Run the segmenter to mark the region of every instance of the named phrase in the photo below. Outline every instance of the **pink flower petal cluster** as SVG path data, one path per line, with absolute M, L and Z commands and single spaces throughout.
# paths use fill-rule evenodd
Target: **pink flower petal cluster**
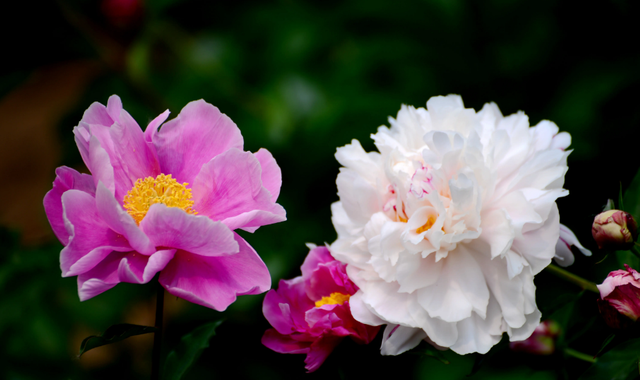
M 633 321 L 637 321 L 640 316 L 640 273 L 625 264 L 625 270 L 618 270 L 610 272 L 604 282 L 597 286 L 600 292 L 601 299 L 620 313 Z
M 261 226 L 286 220 L 285 210 L 276 203 L 281 184 L 281 172 L 272 155 L 263 149 L 253 153 L 243 151 L 243 137 L 234 122 L 215 107 L 201 100 L 188 103 L 176 118 L 164 123 L 169 114 L 168 110 L 151 121 L 144 132 L 124 108 L 119 97 L 114 95 L 109 98 L 107 106 L 97 103 L 91 105 L 74 131 L 76 143 L 91 175 L 82 174 L 68 167 L 58 167 L 52 189 L 44 198 L 45 210 L 54 232 L 64 246 L 60 258 L 63 277 L 78 276 L 79 299 L 85 300 L 104 292 L 120 282 L 147 283 L 160 271 L 159 282 L 169 293 L 194 303 L 222 311 L 240 295 L 262 293 L 270 288 L 270 275 L 264 263 L 250 245 L 233 230 L 240 229 L 252 232 Z
M 267 347 L 279 353 L 306 354 L 305 367 L 309 372 L 316 371 L 344 337 L 349 336 L 358 343 L 365 344 L 371 342 L 379 330 L 379 326 L 368 326 L 356 321 L 351 314 L 348 298 L 358 290 L 348 277 L 345 270 L 345 264 L 341 263 L 333 258 L 326 247 L 312 247 L 301 268 L 303 275 L 293 279 L 280 281 L 278 290 L 270 290 L 264 299 L 263 312 L 266 318 L 274 328 L 266 331 L 261 342 Z

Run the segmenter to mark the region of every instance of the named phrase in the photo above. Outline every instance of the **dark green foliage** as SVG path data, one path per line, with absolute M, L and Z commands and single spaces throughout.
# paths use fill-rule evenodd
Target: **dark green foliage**
M 580 380 L 600 380 L 604 379 L 621 380 L 634 379 L 640 375 L 639 371 L 638 362 L 640 359 L 640 338 L 636 338 L 625 342 L 618 345 L 599 357 L 595 363 L 580 377 Z
M 203 350 L 209 347 L 209 340 L 215 335 L 215 331 L 223 321 L 215 321 L 196 328 L 190 333 L 183 336 L 178 346 L 167 355 L 162 376 L 166 380 L 177 380 L 181 379 L 184 373 L 196 362 Z
M 117 324 L 109 327 L 103 334 L 96 336 L 89 336 L 82 341 L 78 355 L 79 358 L 86 352 L 97 347 L 115 343 L 136 335 L 139 335 L 151 333 L 156 333 L 157 328 L 148 326 L 144 326 L 129 324 Z

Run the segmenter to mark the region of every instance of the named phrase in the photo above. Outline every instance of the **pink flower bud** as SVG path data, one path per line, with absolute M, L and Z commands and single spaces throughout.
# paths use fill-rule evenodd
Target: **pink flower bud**
M 629 213 L 619 210 L 608 210 L 597 215 L 594 220 L 592 227 L 592 234 L 599 248 L 603 249 L 626 250 L 631 248 L 638 237 L 637 223 Z
M 617 270 L 610 273 L 602 284 L 597 285 L 600 292 L 601 298 L 598 303 L 602 315 L 609 326 L 615 328 L 623 328 L 630 324 L 629 320 L 635 322 L 640 316 L 640 273 L 625 264 L 626 270 Z M 611 309 L 615 309 L 616 313 Z
M 552 320 L 546 320 L 536 327 L 532 335 L 524 341 L 517 341 L 509 343 L 510 348 L 514 351 L 527 353 L 537 355 L 551 355 L 555 350 L 555 343 L 560 333 L 560 327 L 558 323 Z

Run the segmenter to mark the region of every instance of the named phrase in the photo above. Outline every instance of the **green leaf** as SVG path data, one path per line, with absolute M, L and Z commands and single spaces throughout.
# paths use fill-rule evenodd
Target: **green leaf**
M 179 380 L 187 370 L 198 358 L 203 350 L 209 346 L 209 341 L 215 334 L 215 329 L 223 322 L 220 320 L 197 327 L 190 333 L 183 336 L 177 348 L 169 353 L 164 366 L 163 379 L 168 380 Z
M 82 341 L 78 357 L 79 357 L 86 352 L 97 347 L 118 342 L 123 340 L 132 336 L 153 333 L 158 330 L 154 327 L 129 324 L 117 324 L 109 327 L 102 335 L 96 336 L 89 336 Z
M 622 183 L 620 183 L 619 190 L 618 210 L 625 210 L 624 206 L 624 202 L 622 188 Z
M 633 268 L 640 268 L 640 259 L 630 251 L 626 250 L 627 251 L 616 251 L 616 257 L 619 264 L 620 269 L 621 268 L 626 264 Z
M 640 358 L 640 337 L 621 343 L 604 354 L 578 379 L 583 380 L 599 380 L 603 379 L 620 380 L 627 379 L 631 373 L 638 370 L 638 361 Z
M 426 348 L 417 352 L 418 353 L 435 359 L 446 365 L 450 364 L 450 361 L 444 356 L 442 351 L 437 350 L 433 348 Z
M 605 349 L 614 339 L 616 336 L 615 334 L 611 334 L 604 342 L 601 347 L 597 354 L 594 356 L 598 357 Z

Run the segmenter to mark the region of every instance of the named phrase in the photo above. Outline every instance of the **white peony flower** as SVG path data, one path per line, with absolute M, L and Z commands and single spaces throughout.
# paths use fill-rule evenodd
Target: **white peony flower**
M 355 319 L 370 325 L 386 324 L 382 354 L 398 354 L 416 346 L 423 338 L 461 354 L 476 352 L 485 353 L 507 333 L 512 341 L 527 339 L 540 322 L 540 313 L 536 305 L 533 278 L 554 259 L 560 231 L 556 199 L 569 194 L 563 187 L 570 136 L 548 120 L 530 128 L 527 116 L 521 112 L 505 117 L 494 103 L 486 104 L 479 113 L 465 108 L 459 95 L 430 98 L 426 109 L 403 106 L 395 119 L 390 118 L 391 129 L 382 125 L 372 137 L 379 152 L 365 152 L 358 141 L 337 149 L 336 157 L 342 167 L 337 179 L 339 202 L 332 204 L 332 220 L 339 237 L 330 247 L 333 257 L 346 263 L 349 276 L 360 289 L 349 301 Z

